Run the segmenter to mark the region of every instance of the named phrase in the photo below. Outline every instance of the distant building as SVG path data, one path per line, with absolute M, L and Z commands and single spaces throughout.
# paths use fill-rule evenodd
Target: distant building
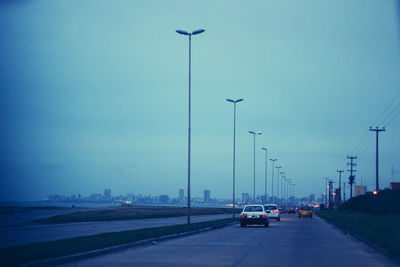
M 250 199 L 250 197 L 248 193 L 242 193 L 242 202 L 244 203 L 248 203 Z
M 354 196 L 364 195 L 366 193 L 367 189 L 367 187 L 362 185 L 354 185 Z
M 184 203 L 184 187 L 180 187 L 179 190 L 179 203 Z
M 209 202 L 210 198 L 210 190 L 205 189 L 204 192 L 204 198 L 203 198 L 205 203 Z
M 111 197 L 111 189 L 107 188 L 109 189 L 105 188 L 107 189 L 104 189 L 104 198 L 106 199 L 110 199 Z
M 169 201 L 169 196 L 167 195 L 160 195 L 159 200 L 161 204 L 167 204 Z

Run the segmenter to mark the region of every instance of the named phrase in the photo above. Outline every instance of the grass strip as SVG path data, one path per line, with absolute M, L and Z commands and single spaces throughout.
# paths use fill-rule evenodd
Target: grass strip
M 80 212 L 76 212 L 68 214 L 58 215 L 46 218 L 36 220 L 34 222 L 51 224 L 80 222 L 103 221 L 126 220 L 139 219 L 158 218 L 175 217 L 187 215 L 187 209 L 182 207 L 125 207 L 119 208 L 112 208 L 101 210 L 97 210 Z M 226 208 L 191 208 L 191 215 L 206 215 L 217 214 L 232 213 L 232 209 Z
M 338 211 L 317 211 L 316 214 L 327 221 L 332 223 L 340 228 L 345 229 L 360 236 L 366 240 L 375 244 L 387 251 L 396 258 L 400 259 L 400 231 L 398 230 L 400 223 L 400 214 L 374 214 L 357 211 L 340 210 Z
M 2 260 L 2 266 L 12 266 L 35 261 L 65 256 L 119 245 L 126 244 L 138 241 L 176 234 L 187 232 L 209 227 L 216 227 L 234 221 L 233 219 L 223 219 L 219 220 L 187 224 L 141 229 L 98 234 L 89 236 L 84 236 L 59 240 L 53 241 L 43 242 L 4 248 L 0 248 L 0 257 Z

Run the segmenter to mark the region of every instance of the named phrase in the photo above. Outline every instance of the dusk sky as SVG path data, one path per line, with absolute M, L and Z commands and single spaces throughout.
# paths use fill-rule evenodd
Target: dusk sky
M 105 188 L 111 188 L 113 196 L 126 193 L 177 196 L 179 187 L 187 187 L 188 51 L 188 37 L 175 33 L 177 29 L 191 31 L 204 28 L 206 32 L 192 37 L 192 196 L 202 196 L 204 189 L 210 189 L 211 197 L 231 199 L 232 193 L 233 106 L 225 98 L 245 98 L 237 106 L 236 195 L 253 192 L 253 137 L 247 131 L 261 131 L 262 135 L 256 137 L 256 194 L 264 194 L 265 153 L 260 147 L 268 147 L 268 158 L 278 158 L 277 164 L 295 184 L 296 196 L 320 195 L 325 189 L 325 176 L 338 181 L 337 169 L 347 170 L 347 155 L 357 156 L 356 184 L 364 183 L 372 191 L 375 185 L 375 133 L 368 130 L 370 126 L 386 127 L 386 132 L 380 132 L 380 186 L 388 188 L 394 170 L 394 181 L 400 181 L 400 22 L 398 1 L 347 0 L 339 1 L 162 1 L 104 1 L 43 0 L 4 1 L 0 2 L 0 62 L 1 108 L 0 200 L 40 200 L 52 194 L 81 194 L 102 193 Z M 268 160 L 268 194 L 271 188 L 271 162 Z M 342 177 L 347 181 L 349 174 L 346 170 Z

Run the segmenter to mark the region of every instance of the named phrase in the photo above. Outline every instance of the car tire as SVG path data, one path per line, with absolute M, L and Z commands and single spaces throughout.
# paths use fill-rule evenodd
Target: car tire
M 269 227 L 269 223 L 265 223 L 264 227 L 266 228 Z
M 276 221 L 280 221 L 280 217 L 276 219 L 278 220 Z
M 247 224 L 241 223 L 241 227 L 245 227 L 246 225 Z

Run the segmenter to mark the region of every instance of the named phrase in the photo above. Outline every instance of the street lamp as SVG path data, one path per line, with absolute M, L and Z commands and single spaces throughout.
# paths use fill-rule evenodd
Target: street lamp
M 235 217 L 235 151 L 236 133 L 236 103 L 243 101 L 243 99 L 233 100 L 229 99 L 225 99 L 229 102 L 233 103 L 234 105 L 234 124 L 233 143 L 233 208 L 232 212 L 233 220 Z
M 267 154 L 267 148 L 264 147 L 260 149 L 265 150 L 265 192 L 264 196 L 265 204 L 267 204 L 267 161 L 268 163 Z
M 274 198 L 274 164 L 276 160 L 277 162 L 277 159 L 270 159 L 272 162 L 272 183 L 271 190 L 272 190 L 271 192 L 272 202 L 275 203 Z
M 280 166 L 275 166 L 277 167 L 274 167 L 278 169 L 277 184 L 277 193 L 276 204 L 278 204 L 279 200 L 279 172 L 280 168 L 283 168 Z
M 187 208 L 187 224 L 190 224 L 190 194 L 191 190 L 190 185 L 190 179 L 191 169 L 190 171 L 191 163 L 191 158 L 190 160 L 191 152 L 191 36 L 199 34 L 205 31 L 204 29 L 201 29 L 194 31 L 191 33 L 181 30 L 176 30 L 177 34 L 188 35 L 189 37 L 189 93 L 188 110 L 189 108 L 188 115 L 189 113 L 188 120 L 188 189 Z
M 253 159 L 253 199 L 254 203 L 256 203 L 255 192 L 255 137 L 256 135 L 260 135 L 263 133 L 259 132 L 249 131 L 248 132 L 253 135 L 254 139 L 253 151 L 254 149 L 253 157 L 254 161 Z
M 284 181 L 285 175 L 284 177 L 285 172 L 280 172 L 282 178 L 281 181 L 281 193 L 280 191 L 281 199 L 282 197 L 284 201 L 284 189 L 283 191 L 284 187 L 283 189 L 284 185 Z

